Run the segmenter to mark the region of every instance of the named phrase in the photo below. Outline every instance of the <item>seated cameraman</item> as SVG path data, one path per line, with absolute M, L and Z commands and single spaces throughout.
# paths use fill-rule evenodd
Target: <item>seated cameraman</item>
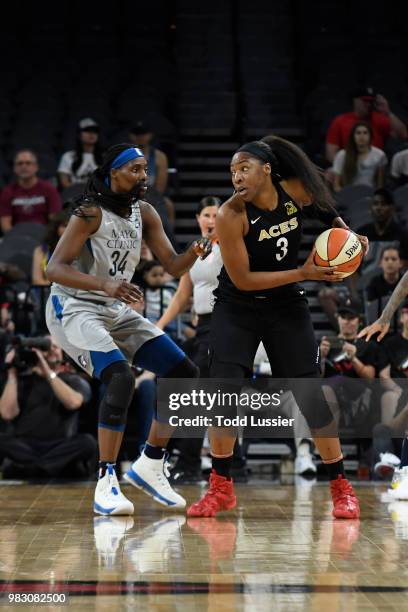
M 324 391 L 338 424 L 342 416 L 341 425 L 356 430 L 366 425 L 368 415 L 371 410 L 371 391 L 366 382 L 375 377 L 378 360 L 378 348 L 375 342 L 357 338 L 360 320 L 358 308 L 352 304 L 339 307 L 338 316 L 339 335 L 333 338 L 323 337 L 320 344 L 322 376 L 328 381 L 324 386 Z M 364 454 L 368 453 L 367 443 L 363 442 L 360 447 Z M 368 462 L 364 460 L 360 463 L 366 464 Z
M 386 390 L 381 399 L 381 422 L 374 427 L 374 447 L 375 473 L 381 477 L 389 477 L 400 464 L 399 457 L 401 453 L 402 439 L 408 435 L 408 390 L 405 381 L 408 376 L 408 302 L 404 302 L 400 312 L 400 321 L 402 328 L 400 333 L 385 338 L 380 347 L 380 364 L 379 373 L 383 386 Z
M 7 377 L 0 399 L 0 417 L 10 424 L 10 433 L 0 434 L 0 462 L 4 459 L 3 478 L 69 475 L 73 477 L 89 475 L 89 464 L 96 458 L 96 440 L 89 434 L 76 434 L 78 409 L 89 401 L 91 394 L 90 384 L 78 375 L 64 372 L 64 368 L 61 348 L 50 338 L 24 339 L 21 345 L 11 349 L 6 356 Z

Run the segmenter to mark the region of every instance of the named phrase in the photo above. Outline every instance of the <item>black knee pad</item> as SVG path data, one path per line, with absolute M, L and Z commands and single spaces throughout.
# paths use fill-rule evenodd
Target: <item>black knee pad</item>
M 328 426 L 330 423 L 334 422 L 334 417 L 330 409 L 329 404 L 324 395 L 322 388 L 314 385 L 312 385 L 309 392 L 303 389 L 303 393 L 294 393 L 295 398 L 299 408 L 305 418 L 307 423 L 311 430 L 318 430 Z M 315 375 L 313 378 L 317 378 Z
M 124 431 L 126 423 L 128 408 L 133 397 L 135 386 L 135 380 L 131 369 L 127 362 L 123 361 L 119 361 L 112 364 L 103 370 L 101 377 L 102 382 L 106 385 L 106 392 L 99 409 L 99 427 L 104 427 L 116 431 Z
M 186 356 L 186 357 L 177 364 L 174 368 L 164 375 L 164 378 L 198 378 L 200 374 L 200 371 L 197 365 L 193 362 Z

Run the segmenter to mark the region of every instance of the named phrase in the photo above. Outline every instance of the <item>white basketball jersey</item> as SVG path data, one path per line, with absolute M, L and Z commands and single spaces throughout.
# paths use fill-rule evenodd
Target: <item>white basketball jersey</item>
M 129 218 L 123 218 L 108 210 L 101 208 L 102 216 L 100 225 L 97 231 L 89 237 L 83 247 L 79 256 L 72 264 L 78 271 L 95 276 L 108 279 L 130 281 L 140 260 L 140 255 L 142 235 L 142 221 L 139 203 L 137 202 L 132 205 L 132 212 Z M 92 299 L 97 296 L 97 300 L 110 303 L 115 300 L 100 291 L 87 291 L 73 288 L 54 283 L 52 287 L 52 293 L 64 293 L 79 299 Z

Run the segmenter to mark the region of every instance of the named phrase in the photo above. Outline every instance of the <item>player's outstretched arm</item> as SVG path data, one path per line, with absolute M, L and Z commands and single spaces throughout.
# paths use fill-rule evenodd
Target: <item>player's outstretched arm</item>
M 395 288 L 384 310 L 379 319 L 372 324 L 363 329 L 359 334 L 359 337 L 366 337 L 367 342 L 375 333 L 379 333 L 376 341 L 381 341 L 388 331 L 392 317 L 398 308 L 407 296 L 408 294 L 408 273 L 406 271 Z
M 108 295 L 116 298 L 126 303 L 139 302 L 143 296 L 139 289 L 134 285 L 125 281 L 116 281 L 83 273 L 72 266 L 73 261 L 78 257 L 86 241 L 99 227 L 101 219 L 101 212 L 98 207 L 88 209 L 86 217 L 72 216 L 64 233 L 60 239 L 46 269 L 46 274 L 49 280 L 65 286 L 90 291 L 103 291 Z
M 179 277 L 190 269 L 198 257 L 204 259 L 211 251 L 211 241 L 206 238 L 202 238 L 196 241 L 182 254 L 177 254 L 164 231 L 160 217 L 155 209 L 148 202 L 143 202 L 141 207 L 143 226 L 143 235 L 146 242 L 150 249 L 163 266 L 168 273 L 175 277 Z

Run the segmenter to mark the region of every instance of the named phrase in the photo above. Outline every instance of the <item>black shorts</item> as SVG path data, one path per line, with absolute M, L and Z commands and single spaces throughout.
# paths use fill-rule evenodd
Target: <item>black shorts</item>
M 315 377 L 320 376 L 319 348 L 315 337 L 307 300 L 304 296 L 299 295 L 286 302 L 275 303 L 267 299 L 256 299 L 246 302 L 216 301 L 211 321 L 210 344 L 210 377 L 234 377 L 238 369 L 242 370 L 247 377 L 252 375 L 254 358 L 260 342 L 263 343 L 270 362 L 273 377 L 282 378 Z M 226 364 L 233 366 L 229 369 Z

